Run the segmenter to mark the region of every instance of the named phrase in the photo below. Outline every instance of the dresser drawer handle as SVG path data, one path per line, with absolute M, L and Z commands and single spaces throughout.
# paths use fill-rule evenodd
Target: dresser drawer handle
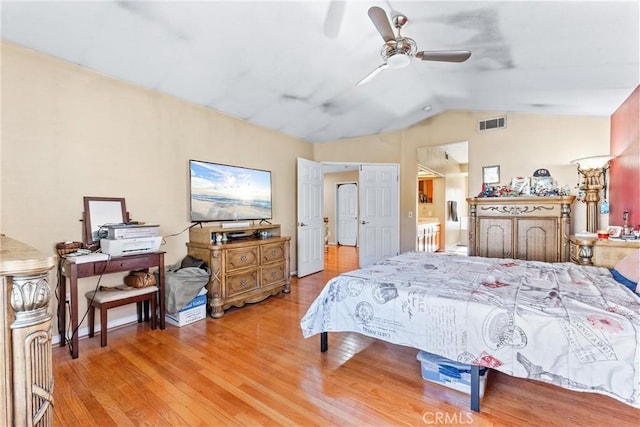
M 274 256 L 276 256 L 278 252 L 276 249 L 272 249 L 271 251 L 271 255 Z
M 241 287 L 245 287 L 247 284 L 247 279 L 241 279 L 240 282 Z
M 240 258 L 240 259 L 242 262 L 246 262 L 247 261 L 247 257 L 246 255 L 242 255 Z

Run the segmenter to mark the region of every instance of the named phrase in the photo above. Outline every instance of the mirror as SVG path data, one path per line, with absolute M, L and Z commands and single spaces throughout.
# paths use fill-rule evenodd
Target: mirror
M 128 221 L 128 215 L 126 209 L 124 198 L 94 197 L 88 197 L 84 196 L 84 233 L 83 241 L 87 247 L 99 245 L 100 238 L 106 236 L 106 228 L 103 236 L 103 226 L 110 224 L 120 224 Z
M 417 147 L 418 187 L 418 197 L 416 221 L 418 226 L 435 222 L 440 222 L 440 238 L 432 247 L 445 251 L 466 253 L 466 246 L 468 242 L 468 207 L 466 199 L 469 195 L 468 183 L 469 143 L 464 141 Z M 455 202 L 457 216 L 459 221 L 451 221 L 452 202 Z M 428 202 L 431 192 L 431 203 L 420 203 L 420 189 Z M 427 187 L 421 180 L 431 181 L 432 188 Z

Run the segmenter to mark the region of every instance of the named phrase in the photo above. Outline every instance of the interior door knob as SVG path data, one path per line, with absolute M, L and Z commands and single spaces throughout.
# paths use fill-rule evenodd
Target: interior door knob
M 367 224 L 370 222 L 368 221 L 364 221 L 364 220 L 360 223 L 363 225 Z

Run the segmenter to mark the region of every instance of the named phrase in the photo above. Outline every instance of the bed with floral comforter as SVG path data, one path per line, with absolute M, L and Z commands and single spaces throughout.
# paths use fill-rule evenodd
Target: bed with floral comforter
M 630 290 L 616 282 L 608 269 L 571 264 L 460 256 L 425 252 L 409 252 L 373 265 L 338 276 L 329 281 L 300 321 L 304 337 L 327 332 L 355 332 L 392 343 L 411 347 L 464 363 L 492 368 L 512 376 L 539 380 L 572 390 L 604 394 L 640 409 L 640 298 Z

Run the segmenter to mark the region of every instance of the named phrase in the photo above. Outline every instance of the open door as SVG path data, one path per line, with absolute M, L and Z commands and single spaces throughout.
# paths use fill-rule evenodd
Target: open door
M 399 165 L 363 164 L 360 168 L 359 176 L 360 214 L 359 241 L 359 266 L 363 267 L 389 257 L 399 255 Z
M 297 276 L 302 277 L 323 270 L 324 266 L 324 232 L 323 209 L 323 192 L 324 188 L 322 164 L 298 157 L 297 165 Z

